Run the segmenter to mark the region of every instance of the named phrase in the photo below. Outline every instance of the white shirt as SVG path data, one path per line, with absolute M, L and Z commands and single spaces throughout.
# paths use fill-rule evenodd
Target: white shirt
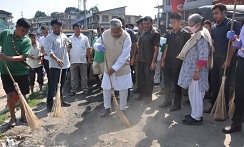
M 116 77 L 115 74 L 113 74 L 110 76 L 112 83 L 113 88 L 116 90 L 124 90 L 132 87 L 133 85 L 131 77 L 131 73 L 129 73 L 127 74 L 122 76 Z M 125 63 L 130 57 L 131 44 L 131 40 L 130 37 L 127 37 L 124 41 L 123 47 L 121 55 L 120 55 L 115 63 L 112 67 L 115 71 L 118 71 Z M 101 87 L 104 89 L 111 90 L 111 86 L 108 74 L 104 72 L 103 79 L 102 78 L 102 83 Z M 101 37 L 99 37 L 94 45 L 94 49 L 98 51 L 98 45 L 102 44 L 102 42 Z M 106 37 L 105 39 L 103 34 L 103 38 L 105 41 Z M 106 66 L 105 68 L 107 68 Z
M 161 61 L 162 54 L 161 49 L 161 47 L 159 47 L 158 56 L 157 57 L 157 61 Z M 161 46 L 166 43 L 166 38 L 162 37 L 160 37 L 160 44 Z
M 90 46 L 89 42 L 88 37 L 82 34 L 81 33 L 79 37 L 74 36 L 76 35 L 74 34 L 68 38 L 70 39 L 72 43 L 72 47 L 70 51 L 70 62 L 71 64 L 76 63 L 87 63 L 86 54 L 88 48 L 90 48 Z
M 65 69 L 66 69 L 70 67 L 70 63 L 68 53 L 67 47 L 66 47 L 65 43 L 68 39 L 66 35 L 63 33 L 62 33 L 59 35 L 57 35 L 52 32 L 46 38 L 44 44 L 44 49 L 49 57 L 50 57 L 49 62 L 49 68 L 56 68 L 61 69 L 61 67 L 57 64 L 58 63 L 49 56 L 52 54 L 53 54 L 58 58 L 63 61 L 64 64 L 62 68 Z M 63 52 L 64 54 L 64 60 L 63 57 Z
M 35 46 L 31 46 L 30 53 L 29 55 L 33 55 L 31 56 L 35 59 L 28 58 L 27 63 L 33 68 L 37 68 L 43 65 L 39 64 L 41 63 L 41 58 L 40 60 L 41 52 L 40 47 L 38 42 L 37 41 Z
M 44 47 L 45 38 L 47 38 L 43 36 L 38 39 L 38 41 L 41 48 L 41 46 Z M 44 56 L 44 59 L 49 60 L 49 56 L 45 55 L 47 56 Z

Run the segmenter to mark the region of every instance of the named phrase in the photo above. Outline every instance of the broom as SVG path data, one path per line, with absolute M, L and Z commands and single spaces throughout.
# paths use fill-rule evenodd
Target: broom
M 61 97 L 60 93 L 61 93 L 60 89 L 61 85 L 62 69 L 62 65 L 60 71 L 59 80 L 57 86 L 56 94 L 52 109 L 53 117 L 63 117 L 64 115 L 64 113 L 62 109 L 61 101 Z M 65 45 L 63 50 L 63 54 L 62 61 L 64 60 L 66 45 Z
M 127 127 L 130 127 L 130 124 L 127 118 L 121 110 L 119 109 L 118 102 L 115 95 L 114 90 L 112 83 L 111 77 L 109 76 L 110 83 L 111 87 L 113 100 L 113 104 L 115 108 L 115 110 L 116 110 L 121 122 L 122 122 L 123 125 Z M 108 65 L 107 59 L 105 54 L 105 61 L 107 70 L 109 70 Z M 104 46 L 103 41 L 102 35 L 101 34 L 102 45 L 103 44 Z
M 10 77 L 13 82 L 13 84 L 18 95 L 21 103 L 24 109 L 26 117 L 27 123 L 30 127 L 32 130 L 36 130 L 40 128 L 41 126 L 41 125 L 38 118 L 37 117 L 33 112 L 32 109 L 31 109 L 26 101 L 25 97 L 22 94 L 19 87 L 18 83 L 16 83 L 6 63 L 4 59 L 3 61 L 5 66 Z
M 228 116 L 226 108 L 225 95 L 224 90 L 225 92 L 225 86 L 226 74 L 226 70 L 227 66 L 225 65 L 224 69 L 224 73 L 222 78 L 222 82 L 220 88 L 220 90 L 218 94 L 217 98 L 210 115 L 214 116 L 215 119 L 220 120 L 225 120 L 229 117 Z M 231 29 L 229 30 L 233 30 L 234 21 L 235 17 L 236 5 L 237 0 L 235 0 L 234 3 L 234 7 L 231 23 Z M 229 40 L 228 44 L 228 48 L 226 57 L 226 61 L 227 61 L 229 54 L 228 54 L 230 49 L 231 41 Z

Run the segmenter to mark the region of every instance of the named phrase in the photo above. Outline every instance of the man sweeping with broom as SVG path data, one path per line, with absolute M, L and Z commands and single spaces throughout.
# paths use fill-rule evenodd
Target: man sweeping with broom
M 105 57 L 106 65 L 104 69 L 104 76 L 102 82 L 103 94 L 105 111 L 99 115 L 102 117 L 108 116 L 111 112 L 111 98 L 112 90 L 110 89 L 114 88 L 114 90 L 118 90 L 120 94 L 120 110 L 124 111 L 126 107 L 128 93 L 128 89 L 132 87 L 132 83 L 130 67 L 129 58 L 130 60 L 131 41 L 130 36 L 126 31 L 122 29 L 122 24 L 120 20 L 116 19 L 112 19 L 110 23 L 110 29 L 104 32 L 100 38 L 98 39 L 94 45 L 95 50 L 102 52 L 105 52 Z
M 243 91 L 244 83 L 244 41 L 244 24 L 241 30 L 240 37 L 240 39 L 236 38 L 235 33 L 234 31 L 229 31 L 227 34 L 227 38 L 231 40 L 233 42 L 233 46 L 238 49 L 238 61 L 236 66 L 235 85 L 235 97 L 234 101 L 235 107 L 234 114 L 232 119 L 233 123 L 229 126 L 225 127 L 222 131 L 227 134 L 237 132 L 242 130 L 242 120 L 244 113 L 244 89 Z
M 7 104 L 9 109 L 10 115 L 9 127 L 13 127 L 16 126 L 15 103 L 18 99 L 18 96 L 12 80 L 6 68 L 5 64 L 5 62 L 15 81 L 19 85 L 21 93 L 23 94 L 24 98 L 26 98 L 26 94 L 30 93 L 29 92 L 28 79 L 28 72 L 27 65 L 23 63 L 28 55 L 31 48 L 31 41 L 28 36 L 26 36 L 31 26 L 28 24 L 27 20 L 26 20 L 22 18 L 17 21 L 16 28 L 15 30 L 11 30 L 7 29 L 0 32 L 0 46 L 2 46 L 2 49 L 0 55 L 0 70 L 3 87 L 4 90 L 7 95 Z M 24 107 L 23 106 L 20 102 L 21 116 L 19 120 L 19 121 L 23 123 L 27 123 L 25 113 Z

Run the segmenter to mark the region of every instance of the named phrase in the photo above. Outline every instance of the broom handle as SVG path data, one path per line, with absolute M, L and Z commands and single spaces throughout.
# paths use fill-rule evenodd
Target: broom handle
M 62 68 L 64 67 L 61 66 L 59 78 L 59 83 L 58 81 L 59 85 L 61 82 L 62 72 Z M 62 59 L 63 63 L 64 62 L 64 58 L 65 54 L 66 44 L 64 44 L 63 54 Z M 63 42 L 63 41 L 61 38 L 61 46 Z
M 235 16 L 236 8 L 236 4 L 237 0 L 235 0 L 234 3 L 234 8 L 232 16 L 231 25 L 231 26 L 230 30 L 233 30 Z M 230 39 L 228 42 L 228 48 L 227 52 L 226 61 L 228 60 L 230 47 L 231 43 Z M 226 71 L 227 67 L 225 64 L 224 72 L 223 76 L 227 75 L 226 74 Z

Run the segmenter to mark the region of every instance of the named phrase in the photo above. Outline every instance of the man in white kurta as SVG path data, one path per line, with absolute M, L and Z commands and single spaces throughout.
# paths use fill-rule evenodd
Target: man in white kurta
M 104 71 L 104 76 L 102 82 L 103 93 L 105 110 L 101 115 L 102 117 L 107 116 L 111 113 L 111 96 L 112 92 L 111 87 L 120 92 L 120 108 L 121 110 L 125 110 L 126 106 L 128 93 L 128 89 L 132 87 L 132 82 L 130 69 L 129 58 L 130 60 L 131 41 L 130 36 L 127 32 L 122 29 L 122 25 L 120 20 L 116 19 L 112 19 L 110 23 L 110 29 L 105 31 L 99 39 L 98 38 L 96 42 L 94 45 L 95 50 L 100 51 L 105 53 L 105 61 L 107 62 L 108 68 L 105 64 Z M 112 87 L 111 85 L 109 77 L 110 79 L 111 77 Z

